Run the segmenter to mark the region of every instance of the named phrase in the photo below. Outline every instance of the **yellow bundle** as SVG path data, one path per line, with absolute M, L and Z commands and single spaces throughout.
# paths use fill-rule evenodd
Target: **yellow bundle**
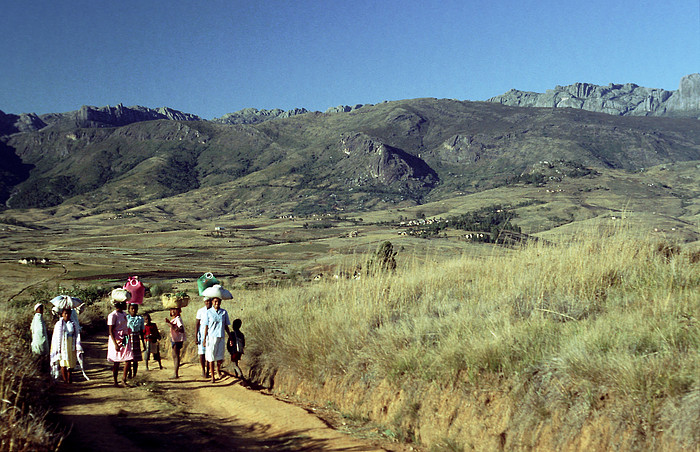
M 161 300 L 165 309 L 180 308 L 186 307 L 189 303 L 190 299 L 189 295 L 186 293 L 165 293 L 161 295 Z

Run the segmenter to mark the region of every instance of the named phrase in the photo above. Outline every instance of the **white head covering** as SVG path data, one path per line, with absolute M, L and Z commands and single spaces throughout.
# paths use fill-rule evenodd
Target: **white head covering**
M 58 313 L 64 308 L 71 309 L 75 308 L 82 304 L 82 301 L 78 298 L 65 295 L 59 295 L 55 297 L 49 302 L 53 305 L 53 312 Z
M 129 300 L 131 297 L 131 293 L 125 289 L 121 288 L 116 288 L 112 290 L 111 295 L 112 302 L 115 303 L 125 302 Z
M 40 307 L 44 305 L 40 302 L 36 304 L 35 303 L 34 310 L 35 311 Z
M 218 298 L 222 300 L 227 299 L 233 299 L 231 292 L 225 289 L 219 284 L 216 284 L 203 290 L 202 294 L 205 298 L 206 301 L 207 297 L 209 299 Z

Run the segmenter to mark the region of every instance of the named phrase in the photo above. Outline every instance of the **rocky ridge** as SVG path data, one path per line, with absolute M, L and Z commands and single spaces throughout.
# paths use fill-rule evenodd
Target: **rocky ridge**
M 201 121 L 199 116 L 183 112 L 167 107 L 162 107 L 155 109 L 139 106 L 126 107 L 121 103 L 116 106 L 109 106 L 97 107 L 84 105 L 78 110 L 62 113 L 52 113 L 41 115 L 37 115 L 33 113 L 24 113 L 19 115 L 0 113 L 0 134 L 7 135 L 14 133 L 38 131 L 47 127 L 70 128 L 96 128 L 125 126 L 133 123 L 154 120 Z
M 116 106 L 106 106 L 102 107 L 82 106 L 79 110 L 66 113 L 42 115 L 41 119 L 49 125 L 68 125 L 72 127 L 94 128 L 107 127 L 117 127 L 139 122 L 161 119 L 187 121 L 197 121 L 202 120 L 199 116 L 164 107 L 153 109 L 147 107 L 137 106 L 126 107 L 121 103 Z
M 587 83 L 576 83 L 565 86 L 558 86 L 543 93 L 528 92 L 513 89 L 501 95 L 488 99 L 488 101 L 510 106 L 560 108 L 574 108 L 620 116 L 679 116 L 700 118 L 700 74 L 696 73 L 682 77 L 678 91 L 670 91 L 662 89 L 641 87 L 633 83 L 619 84 L 611 84 L 604 86 Z
M 374 104 L 356 104 L 351 106 L 347 105 L 341 105 L 334 107 L 329 108 L 324 112 L 328 114 L 337 113 L 342 113 L 354 111 L 363 107 L 367 106 L 371 106 Z
M 273 119 L 287 118 L 301 114 L 310 113 L 306 108 L 296 108 L 285 111 L 281 109 L 275 109 L 269 110 L 263 109 L 259 110 L 255 108 L 247 108 L 232 113 L 228 113 L 221 117 L 212 119 L 212 122 L 224 124 L 254 124 L 267 121 Z

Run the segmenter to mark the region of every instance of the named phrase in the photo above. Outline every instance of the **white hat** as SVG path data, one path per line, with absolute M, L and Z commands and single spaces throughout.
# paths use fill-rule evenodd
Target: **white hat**
M 231 292 L 225 289 L 219 284 L 216 284 L 203 290 L 202 295 L 205 299 L 209 299 L 218 298 L 222 300 L 227 299 L 233 299 Z
M 35 312 L 39 307 L 43 306 L 43 304 L 39 302 L 40 303 L 35 304 L 34 309 Z

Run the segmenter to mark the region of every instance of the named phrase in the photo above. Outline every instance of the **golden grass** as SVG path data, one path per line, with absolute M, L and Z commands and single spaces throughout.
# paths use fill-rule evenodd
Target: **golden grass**
M 675 435 L 679 444 L 699 446 L 700 434 L 691 426 L 700 423 L 700 267 L 689 252 L 673 245 L 670 251 L 654 242 L 637 239 L 621 226 L 601 234 L 581 233 L 573 240 L 559 244 L 532 243 L 515 250 L 503 249 L 489 256 L 471 255 L 438 264 L 431 258 L 405 261 L 398 272 L 353 280 L 327 281 L 303 287 L 235 292 L 245 310 L 243 329 L 249 339 L 246 357 L 255 376 L 278 372 L 292 372 L 304 379 L 321 383 L 333 378 L 348 378 L 373 384 L 388 381 L 396 387 L 438 385 L 447 388 L 476 388 L 509 380 L 521 411 L 521 430 L 557 409 L 569 409 L 571 428 L 578 428 L 602 400 L 613 399 L 622 406 L 618 421 L 630 422 L 651 433 L 664 432 Z
M 50 385 L 49 375 L 40 372 L 38 360 L 31 354 L 30 339 L 25 332 L 29 332 L 29 321 L 16 312 L 6 310 L 0 313 L 0 450 L 15 451 L 42 451 L 57 450 L 64 436 L 47 420 L 48 409 L 47 396 Z

